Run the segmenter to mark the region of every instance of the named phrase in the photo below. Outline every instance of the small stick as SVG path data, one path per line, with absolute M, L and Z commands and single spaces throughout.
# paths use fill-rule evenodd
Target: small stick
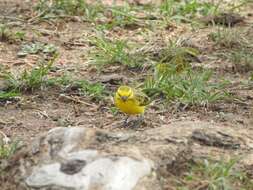
M 79 103 L 89 106 L 97 108 L 97 106 L 93 104 L 88 103 L 73 97 L 62 94 L 61 93 L 60 97 L 63 97 L 69 100 Z
M 10 138 L 8 137 L 7 136 L 4 132 L 0 131 L 0 132 L 3 136 L 4 137 L 3 140 L 4 143 L 7 144 L 10 142 Z

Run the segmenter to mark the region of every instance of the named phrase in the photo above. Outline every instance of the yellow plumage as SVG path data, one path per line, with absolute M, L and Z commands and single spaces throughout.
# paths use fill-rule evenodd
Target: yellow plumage
M 114 99 L 115 104 L 118 109 L 125 113 L 129 115 L 143 114 L 145 110 L 146 105 L 148 105 L 149 101 L 149 99 L 145 94 L 134 89 L 128 86 L 120 86 L 115 94 Z

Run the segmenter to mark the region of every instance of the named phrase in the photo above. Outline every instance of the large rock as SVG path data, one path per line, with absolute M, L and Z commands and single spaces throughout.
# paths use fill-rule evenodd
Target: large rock
M 112 190 L 122 189 L 123 190 L 131 190 L 140 179 L 151 172 L 152 162 L 144 158 L 134 159 L 130 157 L 117 155 L 117 151 L 112 155 L 90 149 L 78 150 L 78 145 L 81 145 L 82 141 L 85 142 L 86 137 L 90 137 L 86 134 L 90 131 L 83 128 L 57 128 L 50 131 L 44 142 L 44 144 L 47 148 L 41 158 L 46 157 L 41 162 L 45 161 L 46 163 L 33 169 L 32 173 L 26 180 L 27 185 L 30 187 L 34 187 L 38 188 L 42 187 L 53 186 L 58 187 L 58 189 L 73 189 L 82 190 L 95 188 L 99 189 Z
M 11 169 L 9 175 L 15 175 L 14 180 L 15 187 L 20 190 L 24 189 L 29 190 L 37 189 L 50 190 L 123 190 L 159 190 L 164 188 L 164 183 L 169 177 L 171 173 L 176 175 L 185 169 L 187 161 L 196 157 L 210 157 L 214 151 L 216 156 L 224 153 L 234 151 L 239 154 L 241 150 L 244 151 L 252 150 L 253 141 L 249 138 L 245 140 L 246 135 L 251 134 L 246 128 L 239 131 L 235 129 L 203 122 L 179 122 L 157 128 L 144 130 L 138 129 L 125 129 L 110 131 L 86 128 L 75 127 L 71 128 L 56 128 L 50 131 L 45 135 L 39 138 L 27 149 L 26 153 L 15 157 L 9 163 L 20 166 L 15 170 Z M 4 169 L 8 171 L 8 164 Z

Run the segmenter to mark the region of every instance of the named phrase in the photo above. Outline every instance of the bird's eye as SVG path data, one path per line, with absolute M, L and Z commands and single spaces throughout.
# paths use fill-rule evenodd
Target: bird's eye
M 121 97 L 121 94 L 119 93 L 116 94 L 120 97 Z

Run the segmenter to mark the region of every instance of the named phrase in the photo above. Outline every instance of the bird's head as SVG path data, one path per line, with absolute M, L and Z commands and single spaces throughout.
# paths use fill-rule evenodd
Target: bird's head
M 124 103 L 125 102 L 129 99 L 133 97 L 133 91 L 131 87 L 127 86 L 120 86 L 117 91 L 116 94 L 117 98 L 121 99 Z

